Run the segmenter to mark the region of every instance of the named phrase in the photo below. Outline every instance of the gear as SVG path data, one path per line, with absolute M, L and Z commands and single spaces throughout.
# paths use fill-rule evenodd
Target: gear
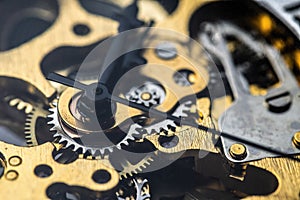
M 38 118 L 43 118 L 45 119 L 49 113 L 47 110 L 43 109 L 43 105 L 40 104 L 34 105 L 23 100 L 12 96 L 8 96 L 4 98 L 7 101 L 10 106 L 14 107 L 19 110 L 24 112 L 27 115 L 25 120 L 24 131 L 26 142 L 28 146 L 36 146 L 39 144 L 37 140 L 36 133 L 36 125 Z
M 121 145 L 128 145 L 128 141 L 131 140 L 135 140 L 135 138 L 130 133 L 132 132 L 128 132 L 128 133 L 118 144 L 114 145 L 114 144 L 109 146 L 96 148 L 97 147 L 93 147 L 85 146 L 83 145 L 78 143 L 64 131 L 63 125 L 64 124 L 60 123 L 59 114 L 57 108 L 57 102 L 53 102 L 54 107 L 49 109 L 52 114 L 51 114 L 47 116 L 52 120 L 47 123 L 53 126 L 50 130 L 51 131 L 55 131 L 54 135 L 53 136 L 54 138 L 58 138 L 58 143 L 63 144 L 66 148 L 71 147 L 74 151 L 81 152 L 84 154 L 89 152 L 92 156 L 96 157 L 100 156 L 102 157 L 106 155 L 108 153 L 112 153 L 114 149 L 114 148 L 121 149 Z
M 36 146 L 39 144 L 36 137 L 37 136 L 36 129 L 36 125 L 38 118 L 47 118 L 49 111 L 46 110 L 42 108 L 42 105 L 37 105 L 39 106 L 33 107 L 32 111 L 28 114 L 26 120 L 24 130 L 26 142 L 28 146 Z
M 153 124 L 148 126 L 144 126 L 144 127 L 136 123 L 132 125 L 131 126 L 129 130 L 129 134 L 138 138 L 143 138 L 148 135 L 154 134 L 155 133 L 159 134 L 163 133 L 163 135 L 169 135 L 170 131 L 175 131 L 177 127 L 176 123 L 173 120 L 167 119 L 164 120 Z M 188 117 L 188 112 L 190 112 L 192 105 L 192 101 L 186 101 L 178 106 L 172 115 L 175 117 Z
M 147 107 L 154 106 L 162 103 L 165 98 L 165 93 L 164 89 L 160 86 L 156 84 L 150 82 L 146 82 L 146 83 L 139 87 L 135 87 L 133 88 L 126 94 L 126 98 L 130 101 L 140 104 L 142 104 Z
M 151 154 L 147 154 L 142 160 L 135 164 L 133 164 L 128 161 L 123 162 L 121 165 L 123 168 L 123 170 L 119 173 L 120 175 L 120 179 L 127 178 L 132 176 L 141 172 L 148 166 L 154 161 L 154 159 L 156 152 L 152 152 Z
M 176 117 L 188 117 L 188 113 L 190 112 L 192 105 L 192 101 L 187 101 L 185 102 L 180 104 L 177 108 L 172 115 Z
M 52 119 L 52 120 L 47 123 L 53 126 L 49 131 L 55 131 L 54 138 L 58 138 L 58 144 L 64 144 L 64 148 L 70 148 L 74 151 L 78 152 L 80 151 L 83 156 L 86 152 L 90 152 L 92 156 L 91 159 L 100 159 L 108 153 L 112 153 L 115 148 L 120 149 L 122 148 L 121 145 L 129 145 L 129 140 L 136 140 L 131 133 L 135 133 L 132 131 L 128 131 L 128 133 L 118 144 L 110 146 L 98 148 L 94 148 L 86 146 L 79 144 L 65 133 L 59 121 L 59 118 L 57 110 L 57 102 L 53 102 L 54 107 L 50 109 L 51 114 L 47 116 Z M 156 152 L 151 153 L 147 155 L 137 163 L 133 164 L 127 160 L 122 161 L 121 165 L 123 169 L 120 173 L 120 179 L 127 178 L 142 171 L 144 169 L 153 161 L 156 154 Z M 138 127 L 137 125 L 134 125 L 129 128 L 134 129 Z
M 137 178 L 133 178 L 129 180 L 126 180 L 125 184 L 124 182 L 123 184 L 123 188 L 120 188 L 118 192 L 116 192 L 117 199 L 120 200 L 148 200 L 151 198 L 150 191 L 150 187 L 147 179 Z M 131 194 L 134 193 L 136 194 Z
M 33 111 L 34 108 L 33 107 L 31 104 L 19 98 L 17 98 L 13 96 L 7 96 L 3 99 L 8 102 L 9 106 L 14 107 L 16 107 L 16 109 L 21 110 L 19 111 L 24 110 L 25 114 L 28 114 Z
M 146 179 L 133 179 L 133 181 L 137 190 L 136 195 L 136 199 L 141 200 L 149 200 L 151 196 L 150 195 L 150 187 L 148 183 L 148 180 Z

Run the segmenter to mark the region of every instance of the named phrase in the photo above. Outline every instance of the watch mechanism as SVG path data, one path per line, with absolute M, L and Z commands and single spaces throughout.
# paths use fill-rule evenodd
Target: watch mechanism
M 2 0 L 0 5 L 0 85 L 2 91 L 0 98 L 0 199 L 100 200 L 128 200 L 277 199 L 300 200 L 300 0 L 294 0 L 122 0 L 26 0 Z

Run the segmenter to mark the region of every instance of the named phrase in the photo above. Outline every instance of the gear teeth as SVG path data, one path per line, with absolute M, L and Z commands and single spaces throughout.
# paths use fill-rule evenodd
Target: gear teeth
M 80 146 L 75 144 L 74 145 L 74 151 L 79 151 L 80 150 Z
M 52 128 L 51 126 L 50 131 L 56 131 L 56 130 L 53 126 Z
M 48 118 L 53 119 L 47 123 L 52 126 L 49 131 L 56 131 L 53 135 L 53 137 L 58 139 L 58 144 L 63 144 L 66 148 L 70 148 L 74 151 L 79 152 L 83 154 L 89 154 L 95 158 L 102 158 L 108 153 L 112 153 L 115 146 L 111 146 L 100 148 L 96 148 L 86 147 L 82 145 L 77 143 L 70 138 L 64 134 L 63 130 L 62 130 L 58 121 L 57 107 L 57 103 L 55 101 L 53 104 L 54 107 L 49 109 L 49 110 L 51 114 L 48 115 Z M 121 144 L 128 144 L 127 139 L 134 139 L 133 137 L 128 134 L 129 135 L 123 139 L 117 146 L 121 148 Z
M 28 130 L 30 133 L 31 128 L 30 130 L 30 126 L 27 125 L 29 124 L 25 125 L 24 129 L 27 133 Z
M 163 89 L 161 87 L 154 83 L 150 82 L 147 82 L 142 85 L 142 86 L 133 88 L 125 95 L 128 100 L 139 104 L 143 104 L 144 106 L 148 107 L 159 104 L 161 99 L 163 95 L 162 93 Z M 145 92 L 147 92 L 151 94 L 151 98 L 146 100 L 143 100 L 140 95 Z
M 127 136 L 120 142 L 116 145 L 116 148 L 121 149 L 121 145 L 125 145 L 128 146 L 129 144 L 128 140 L 129 142 L 129 140 L 133 141 L 136 139 L 130 134 L 129 133 L 131 132 L 128 132 Z
M 175 111 L 172 115 L 176 117 L 188 117 L 188 114 L 185 112 L 189 112 L 191 108 L 192 102 L 193 101 L 189 101 L 185 102 L 181 104 L 180 105 Z
M 120 165 L 124 168 L 122 169 L 129 169 L 129 171 L 124 171 L 120 172 L 120 179 L 122 180 L 124 177 L 125 179 L 134 175 L 134 174 L 138 174 L 138 173 L 143 171 L 145 169 L 151 164 L 149 163 L 154 161 L 154 159 L 150 156 L 149 155 L 146 157 L 138 163 L 134 165 L 133 165 L 128 161 L 125 162 Z
M 36 133 L 35 131 L 37 119 L 40 117 L 46 118 L 48 113 L 48 111 L 44 110 L 42 106 L 42 105 L 39 104 L 34 107 L 32 106 L 31 112 L 27 114 L 25 121 L 24 128 L 24 134 L 27 145 L 28 146 L 34 146 L 38 145 L 38 142 L 36 137 Z
M 144 102 L 144 104 L 146 107 L 150 107 L 150 102 Z M 141 104 L 143 102 L 140 101 L 139 103 Z
M 134 141 L 135 139 L 134 135 L 140 135 L 140 133 L 135 129 L 140 128 L 141 128 L 141 126 L 137 124 L 132 124 L 129 129 L 127 134 L 125 138 L 116 145 L 116 148 L 121 149 L 121 145 L 125 145 L 128 146 L 129 144 L 128 140 L 129 142 L 129 140 Z
M 126 179 L 129 177 L 130 177 L 134 174 L 130 173 L 124 173 L 126 174 L 121 174 L 123 175 L 119 178 L 122 180 L 123 178 Z
M 160 122 L 159 122 L 148 127 L 144 128 L 144 130 L 148 133 L 146 134 L 159 133 L 163 131 L 169 131 L 170 129 L 170 127 L 176 128 L 176 125 L 174 121 L 170 120 L 165 120 Z
M 150 135 L 155 133 L 158 134 L 163 133 L 164 135 L 168 135 L 168 133 L 171 129 L 171 131 L 175 131 L 177 126 L 175 122 L 173 120 L 167 119 L 162 121 L 151 125 L 147 127 L 143 127 L 137 124 L 132 124 L 129 130 L 130 135 L 135 137 L 136 138 L 142 138 L 146 136 L 146 135 Z M 175 110 L 175 111 L 172 115 L 176 117 L 185 117 L 189 116 L 184 112 L 186 111 L 190 111 L 190 106 L 192 105 L 192 101 L 188 101 L 183 103 Z M 120 143 L 117 147 L 117 148 L 121 148 L 121 144 Z M 124 144 L 129 144 L 127 141 L 127 143 L 121 142 Z
M 98 155 L 100 151 L 100 154 L 104 154 L 104 150 L 97 151 L 96 149 L 88 149 L 87 152 L 88 150 L 91 154 L 92 155 L 96 155 L 98 152 Z
M 29 114 L 29 113 L 33 112 L 34 108 L 32 104 L 25 101 L 19 98 L 12 96 L 7 96 L 3 99 L 10 105 L 8 106 L 15 107 L 17 110 L 24 111 L 25 114 Z
M 27 139 L 30 139 L 32 137 L 29 135 L 25 135 L 26 140 Z
M 63 142 L 67 142 L 66 143 L 64 146 L 67 148 L 71 148 L 72 146 L 71 147 L 72 143 L 71 145 L 68 141 L 63 140 L 65 141 L 61 141 L 58 143 L 63 144 Z
M 56 138 L 58 137 L 62 137 L 57 133 L 56 132 L 53 136 Z

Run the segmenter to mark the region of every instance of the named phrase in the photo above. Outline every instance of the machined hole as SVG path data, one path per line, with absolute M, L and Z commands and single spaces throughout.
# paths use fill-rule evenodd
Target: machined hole
M 84 24 L 77 24 L 73 26 L 73 31 L 76 35 L 80 36 L 84 36 L 89 34 L 91 30 L 90 31 L 90 27 Z
M 189 86 L 194 84 L 196 80 L 194 79 L 196 78 L 195 73 L 191 71 L 186 69 L 184 69 L 177 71 L 173 76 L 173 78 L 176 84 L 177 84 L 184 87 Z
M 107 171 L 102 169 L 100 170 L 95 171 L 93 175 L 92 176 L 93 181 L 99 184 L 104 184 L 111 180 L 111 174 Z
M 158 141 L 161 146 L 165 148 L 172 148 L 178 145 L 179 141 L 179 140 L 178 136 L 175 135 L 170 137 L 164 136 L 159 136 Z
M 45 178 L 51 176 L 53 172 L 52 168 L 50 166 L 43 164 L 36 166 L 34 170 L 35 175 L 41 178 Z

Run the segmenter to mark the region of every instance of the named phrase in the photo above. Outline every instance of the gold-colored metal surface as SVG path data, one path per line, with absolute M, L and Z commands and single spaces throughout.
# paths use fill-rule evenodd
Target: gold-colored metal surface
M 156 148 L 162 152 L 169 153 L 174 153 L 183 152 L 187 150 L 195 150 L 200 149 L 204 151 L 211 152 L 217 152 L 215 145 L 217 136 L 211 134 L 205 131 L 200 130 L 186 126 L 182 126 L 177 129 L 174 135 L 178 137 L 178 144 L 173 147 L 164 147 L 160 144 L 159 139 L 159 135 L 153 135 L 145 137 L 154 144 Z M 201 113 L 202 117 L 200 123 L 205 126 L 213 128 L 214 124 L 209 116 L 209 108 L 210 104 L 209 99 L 205 98 L 197 100 L 196 112 Z
M 97 16 L 89 13 L 81 7 L 78 1 L 71 1 L 59 0 L 59 15 L 55 22 L 46 32 L 17 48 L 4 52 L 0 52 L 0 62 L 3 67 L 0 68 L 0 75 L 8 77 L 17 78 L 29 83 L 35 87 L 48 98 L 53 97 L 55 89 L 45 78 L 41 71 L 40 65 L 43 58 L 46 54 L 61 46 L 86 46 L 116 33 L 117 29 L 117 22 L 110 19 Z M 90 26 L 91 32 L 85 38 L 74 34 L 72 30 L 74 25 L 79 23 L 85 23 Z
M 250 196 L 244 199 L 258 200 L 265 199 L 274 199 L 279 200 L 284 199 L 297 200 L 299 199 L 300 185 L 300 178 L 299 180 L 300 174 L 300 165 L 298 161 L 294 161 L 290 159 L 284 158 L 266 158 L 252 163 L 250 164 L 263 169 L 264 169 L 274 174 L 276 177 L 278 181 L 278 187 L 275 192 L 269 195 L 263 196 Z
M 155 54 L 154 50 L 145 53 L 145 57 L 150 61 L 151 65 L 147 65 L 146 67 L 142 69 L 142 74 L 148 75 L 147 77 L 160 80 L 164 85 L 166 92 L 166 96 L 165 100 L 162 104 L 157 107 L 157 109 L 163 111 L 167 111 L 174 107 L 175 103 L 182 98 L 189 95 L 196 94 L 204 89 L 207 85 L 209 77 L 208 74 L 207 69 L 205 69 L 206 64 L 205 57 L 199 59 L 199 63 L 192 63 L 190 58 L 186 58 L 180 55 L 173 59 L 169 60 L 163 60 L 158 58 Z M 191 86 L 185 87 L 180 86 L 173 81 L 173 77 L 175 72 L 182 69 L 190 70 L 197 73 L 194 75 L 196 76 L 195 81 Z M 186 49 L 184 47 L 178 46 L 178 49 L 182 49 L 182 51 L 189 51 Z
M 19 147 L 1 142 L 1 146 L 0 148 L 1 152 L 5 158 L 4 160 L 6 169 L 4 177 L 0 180 L 0 186 L 2 189 L 0 194 L 1 198 L 6 199 L 9 197 L 15 197 L 16 193 L 15 189 L 22 185 L 22 187 L 18 193 L 19 199 L 47 199 L 45 191 L 52 183 L 63 182 L 69 185 L 87 187 L 99 191 L 106 191 L 111 189 L 117 185 L 119 181 L 119 176 L 118 172 L 114 170 L 108 160 L 102 160 L 98 162 L 94 162 L 93 160 L 79 159 L 69 164 L 60 164 L 54 160 L 49 152 L 53 151 L 54 147 L 51 143 L 46 143 L 42 145 L 34 147 Z M 92 176 L 95 171 L 101 169 L 105 170 L 111 175 L 111 179 L 107 183 L 100 184 L 93 181 Z M 37 166 L 43 164 L 45 164 L 51 167 L 53 172 L 49 177 L 39 177 L 35 175 L 34 170 Z

